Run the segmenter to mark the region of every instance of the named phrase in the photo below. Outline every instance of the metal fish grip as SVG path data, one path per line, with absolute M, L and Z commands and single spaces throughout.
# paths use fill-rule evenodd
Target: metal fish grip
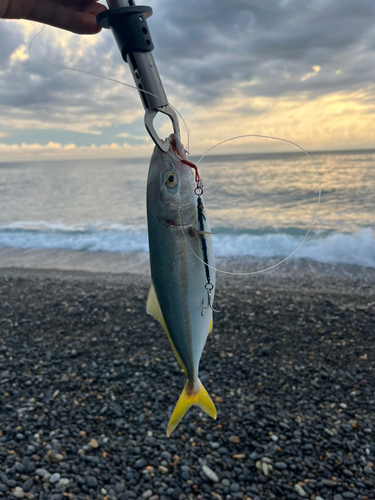
M 159 112 L 168 116 L 172 123 L 174 133 L 180 138 L 180 132 L 177 114 L 168 102 L 152 52 L 154 47 L 147 22 L 147 20 L 153 13 L 152 8 L 147 6 L 136 6 L 134 0 L 107 0 L 109 10 L 100 13 L 97 17 L 98 24 L 103 28 L 111 29 L 124 61 L 129 65 L 145 111 L 145 116 L 144 120 L 146 129 L 154 142 L 162 151 L 167 152 L 170 144 L 169 139 L 163 140 L 158 136 L 154 126 L 154 119 Z

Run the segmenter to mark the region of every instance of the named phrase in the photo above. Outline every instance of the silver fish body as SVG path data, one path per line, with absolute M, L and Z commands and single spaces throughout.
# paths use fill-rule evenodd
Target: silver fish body
M 212 327 L 212 309 L 205 315 L 208 298 L 207 283 L 212 289 L 211 304 L 214 296 L 215 276 L 212 243 L 209 234 L 210 228 L 203 209 L 198 210 L 198 198 L 194 191 L 196 186 L 193 169 L 181 161 L 185 154 L 183 149 L 177 138 L 172 135 L 170 150 L 164 154 L 156 146 L 150 164 L 147 186 L 147 214 L 152 284 L 146 310 L 157 319 L 164 327 L 176 356 L 186 374 L 188 381 L 173 414 L 167 432 L 169 436 L 190 406 L 195 403 L 216 419 L 216 411 L 212 402 L 198 377 L 200 359 L 206 342 L 207 336 Z

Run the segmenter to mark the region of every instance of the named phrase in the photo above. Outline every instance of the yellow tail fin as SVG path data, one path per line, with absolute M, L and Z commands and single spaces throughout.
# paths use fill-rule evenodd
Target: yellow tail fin
M 207 414 L 216 420 L 216 409 L 209 395 L 200 380 L 198 380 L 199 390 L 193 393 L 188 393 L 187 388 L 190 381 L 187 381 L 174 410 L 170 419 L 167 430 L 167 437 L 169 437 L 176 428 L 186 413 L 193 404 L 199 407 Z

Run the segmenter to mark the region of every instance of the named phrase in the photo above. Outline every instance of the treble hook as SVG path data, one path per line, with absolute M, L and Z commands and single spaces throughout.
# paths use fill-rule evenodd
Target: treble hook
M 204 305 L 204 299 L 202 299 L 202 306 L 201 315 L 204 316 L 206 315 L 209 309 L 210 309 L 214 312 L 218 313 L 222 310 L 219 308 L 218 310 L 214 309 L 211 300 L 211 295 L 214 288 L 214 287 L 211 283 L 207 283 L 205 286 L 207 293 L 207 306 Z

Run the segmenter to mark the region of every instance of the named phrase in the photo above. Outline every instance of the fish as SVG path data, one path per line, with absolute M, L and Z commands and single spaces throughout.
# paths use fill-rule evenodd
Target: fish
M 151 285 L 146 307 L 147 313 L 154 317 L 165 330 L 174 353 L 187 378 L 185 385 L 172 414 L 167 429 L 167 437 L 171 435 L 191 406 L 196 405 L 215 420 L 217 415 L 215 405 L 199 378 L 199 364 L 207 338 L 213 327 L 213 304 L 215 288 L 215 270 L 210 228 L 205 211 L 202 196 L 203 189 L 196 166 L 187 160 L 185 151 L 179 139 L 174 133 L 170 135 L 170 149 L 166 153 L 155 147 L 150 163 L 147 184 L 147 218 L 151 275 Z

